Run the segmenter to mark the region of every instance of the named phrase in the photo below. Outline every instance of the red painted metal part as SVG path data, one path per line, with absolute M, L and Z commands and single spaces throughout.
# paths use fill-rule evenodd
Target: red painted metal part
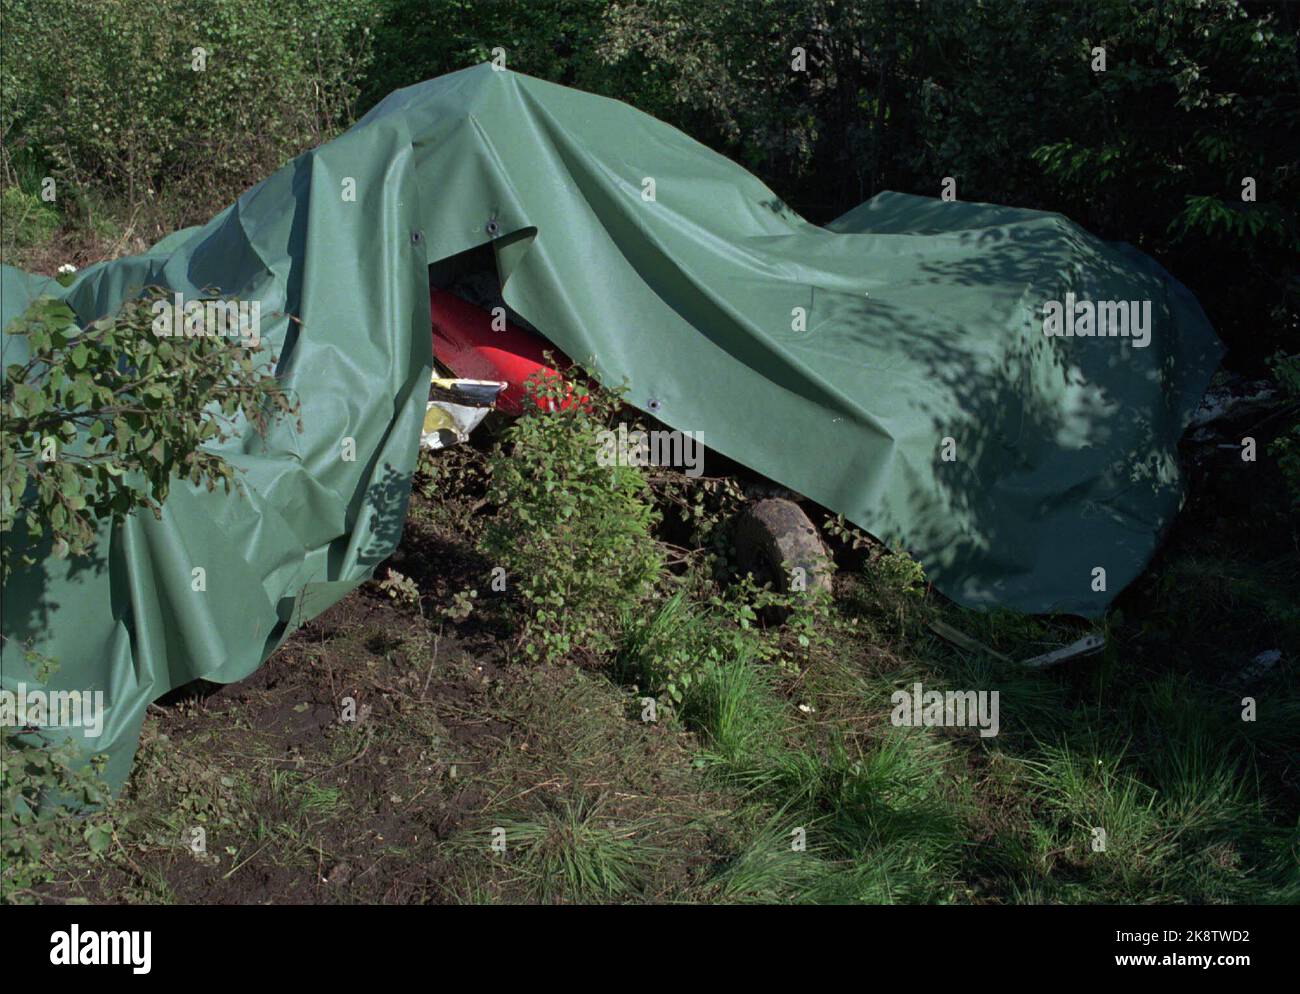
M 437 360 L 461 378 L 505 381 L 509 386 L 498 396 L 496 407 L 513 415 L 523 414 L 527 381 L 534 376 L 555 376 L 572 364 L 554 348 L 548 349 L 560 364 L 559 370 L 547 363 L 545 355 L 549 345 L 542 339 L 507 321 L 503 330 L 493 331 L 491 313 L 446 291 L 432 288 L 430 296 L 434 353 Z M 574 401 L 566 401 L 561 407 L 566 408 Z

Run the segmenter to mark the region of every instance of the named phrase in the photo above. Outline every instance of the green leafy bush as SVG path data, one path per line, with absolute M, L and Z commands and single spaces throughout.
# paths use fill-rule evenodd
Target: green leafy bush
M 608 4 L 589 0 L 535 0 L 513 3 L 472 0 L 375 0 L 376 21 L 373 63 L 365 81 L 362 106 L 370 106 L 394 90 L 503 56 L 506 68 L 560 83 L 599 92 L 610 70 L 594 57 Z
M 0 903 L 21 903 L 32 899 L 31 888 L 52 878 L 50 867 L 56 859 L 75 853 L 94 859 L 106 851 L 118 828 L 125 824 L 121 814 L 109 805 L 110 792 L 102 777 L 107 757 L 96 755 L 86 758 L 70 738 L 60 745 L 39 732 L 6 730 L 0 737 Z M 33 674 L 44 683 L 57 669 L 57 662 L 29 649 L 24 657 Z
M 525 608 L 523 634 L 526 653 L 535 658 L 554 661 L 578 650 L 602 654 L 618 646 L 620 619 L 641 610 L 663 570 L 663 559 L 651 532 L 658 518 L 642 472 L 635 466 L 601 465 L 600 433 L 619 406 L 616 394 L 593 389 L 585 402 L 562 407 L 574 387 L 561 376 L 531 380 L 530 409 L 511 426 L 490 460 L 491 499 L 499 508 L 485 530 L 481 548 L 494 564 L 505 568 L 510 589 L 521 598 Z
M 6 736 L 0 747 L 0 883 L 0 902 L 12 903 L 30 899 L 29 889 L 52 878 L 49 868 L 53 860 L 74 850 L 94 858 L 106 851 L 120 822 L 118 816 L 106 807 L 111 792 L 102 777 L 106 759 L 103 755 L 91 756 L 89 763 L 71 740 L 61 745 L 48 742 L 22 743 L 17 736 Z
M 331 137 L 350 121 L 360 79 L 369 58 L 370 0 L 161 0 L 149 4 L 72 0 L 53 4 L 32 0 L 13 0 L 6 4 L 4 94 L 0 101 L 0 131 L 7 145 L 37 158 L 66 184 L 122 194 L 133 205 L 170 186 L 189 196 L 201 220 L 244 187 L 257 182 L 292 155 Z
M 5 329 L 12 345 L 25 344 L 26 358 L 7 364 L 0 387 L 0 409 L 6 422 L 0 454 L 0 535 L 23 527 L 31 544 L 48 537 L 56 556 L 84 554 L 95 544 L 99 521 L 117 519 L 140 507 L 158 511 L 177 475 L 210 489 L 222 484 L 229 493 L 237 483 L 233 467 L 207 445 L 229 438 L 239 418 L 262 431 L 274 420 L 297 410 L 255 349 L 236 345 L 221 337 L 158 337 L 153 332 L 155 292 L 124 303 L 118 313 L 81 328 L 67 303 L 40 297 Z M 4 541 L 4 575 L 11 566 L 11 541 Z

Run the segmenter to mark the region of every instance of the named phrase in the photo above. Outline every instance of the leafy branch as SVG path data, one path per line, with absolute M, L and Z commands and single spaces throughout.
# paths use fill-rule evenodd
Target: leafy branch
M 171 306 L 163 291 L 154 289 L 124 303 L 117 313 L 82 327 L 68 304 L 46 297 L 38 298 L 5 331 L 10 338 L 26 340 L 26 359 L 6 366 L 0 388 L 0 406 L 5 428 L 0 456 L 0 534 L 24 527 L 32 545 L 49 537 L 56 557 L 89 553 L 101 520 L 118 521 L 139 507 L 158 515 L 175 478 L 231 493 L 239 487 L 234 468 L 214 449 L 247 423 L 262 435 L 274 422 L 299 410 L 272 373 L 276 356 L 264 356 L 260 347 L 221 336 L 165 337 L 154 333 L 159 301 Z M 13 567 L 6 552 L 4 575 Z

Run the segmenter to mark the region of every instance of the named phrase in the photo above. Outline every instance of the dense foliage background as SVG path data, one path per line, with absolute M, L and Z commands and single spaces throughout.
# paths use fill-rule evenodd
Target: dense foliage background
M 1126 240 L 1157 256 L 1197 294 L 1232 351 L 1228 363 L 1253 373 L 1278 349 L 1293 351 L 1300 307 L 1300 45 L 1300 4 L 1211 0 L 863 0 L 616 0 L 157 0 L 6 0 L 1 110 L 6 251 L 78 224 L 110 237 L 156 210 L 174 226 L 204 220 L 284 160 L 338 132 L 391 90 L 492 58 L 499 47 L 511 69 L 625 100 L 747 165 L 807 218 L 825 222 L 885 188 L 937 197 L 945 176 L 954 178 L 958 198 L 1061 211 L 1104 237 Z M 46 175 L 60 183 L 54 208 L 37 196 Z M 1106 71 L 1094 69 L 1096 47 L 1105 47 Z M 1246 179 L 1254 180 L 1255 201 L 1242 200 Z

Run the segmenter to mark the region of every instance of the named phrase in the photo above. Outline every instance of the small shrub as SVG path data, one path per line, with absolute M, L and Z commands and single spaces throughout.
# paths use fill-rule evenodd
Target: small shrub
M 533 658 L 556 660 L 578 649 L 604 654 L 618 646 L 620 620 L 641 608 L 663 571 L 662 554 L 651 533 L 657 519 L 643 474 L 637 466 L 601 466 L 599 433 L 618 407 L 617 394 L 594 390 L 584 403 L 561 406 L 573 389 L 569 381 L 557 376 L 532 381 L 528 411 L 513 424 L 490 459 L 491 499 L 499 509 L 486 528 L 481 548 L 494 564 L 504 566 L 525 606 L 523 631 L 525 650 Z
M 454 594 L 452 603 L 442 608 L 439 613 L 443 619 L 455 623 L 464 622 L 473 612 L 477 595 L 476 589 L 458 591 Z
M 905 550 L 899 549 L 887 550 L 868 561 L 866 568 L 873 581 L 887 588 L 890 592 L 905 596 L 920 597 L 924 595 L 926 581 L 923 567 L 911 558 Z
M 378 585 L 380 590 L 396 603 L 418 608 L 420 604 L 420 592 L 418 586 L 414 580 L 394 569 L 389 568 L 385 577 Z
M 926 607 L 926 583 L 923 568 L 904 551 L 876 545 L 862 567 L 863 582 L 852 587 L 851 599 L 856 617 L 863 622 L 868 633 L 880 637 L 905 634 L 924 616 Z

